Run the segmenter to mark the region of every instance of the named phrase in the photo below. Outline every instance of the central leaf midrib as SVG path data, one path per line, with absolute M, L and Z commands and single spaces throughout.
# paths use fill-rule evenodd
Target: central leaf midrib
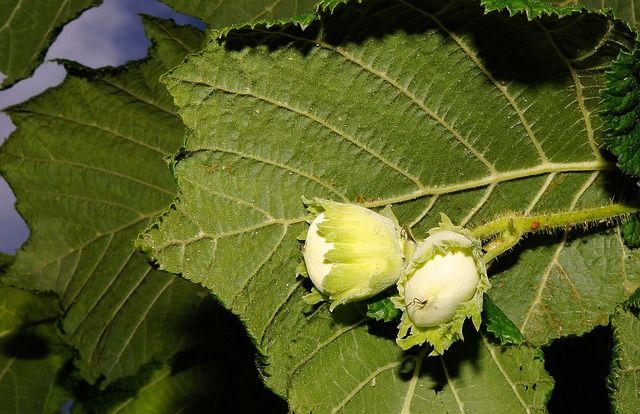
M 585 162 L 555 163 L 541 164 L 537 166 L 518 170 L 510 170 L 487 176 L 474 180 L 447 185 L 427 187 L 423 190 L 403 195 L 362 203 L 366 207 L 379 207 L 391 204 L 397 204 L 417 199 L 426 196 L 440 195 L 447 194 L 484 187 L 490 185 L 552 173 L 587 172 L 614 170 L 616 169 L 615 164 L 604 161 L 583 161 Z
M 466 182 L 437 187 L 427 187 L 422 191 L 418 191 L 398 196 L 361 203 L 365 207 L 372 208 L 412 201 L 422 197 L 428 196 L 448 194 L 485 187 L 491 185 L 551 173 L 588 172 L 614 170 L 616 165 L 601 161 L 588 161 L 590 162 L 556 163 L 542 164 L 536 167 L 519 170 L 514 170 Z M 221 233 L 209 233 L 201 231 L 193 237 L 183 240 L 169 240 L 161 245 L 153 246 L 157 252 L 173 246 L 190 244 L 206 238 L 214 240 L 237 235 L 275 225 L 289 225 L 304 222 L 307 216 L 288 219 L 284 218 L 278 219 L 266 220 L 248 227 L 239 228 Z

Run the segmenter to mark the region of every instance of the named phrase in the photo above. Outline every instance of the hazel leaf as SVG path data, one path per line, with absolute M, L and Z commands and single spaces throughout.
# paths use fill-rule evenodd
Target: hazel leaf
M 188 131 L 183 150 L 171 161 L 180 192 L 174 204 L 139 237 L 138 244 L 158 266 L 209 288 L 227 308 L 239 316 L 261 352 L 267 356 L 265 382 L 290 402 L 293 412 L 362 411 L 374 404 L 387 412 L 456 411 L 456 384 L 465 384 L 464 404 L 474 404 L 474 413 L 496 412 L 496 401 L 470 384 L 481 384 L 504 392 L 502 412 L 543 411 L 548 388 L 492 376 L 487 382 L 475 381 L 471 370 L 457 370 L 456 359 L 446 359 L 458 347 L 483 355 L 488 365 L 503 364 L 501 349 L 484 347 L 482 337 L 466 334 L 443 355 L 451 382 L 445 380 L 442 395 L 432 398 L 433 378 L 426 373 L 408 378 L 395 369 L 406 363 L 393 339 L 397 331 L 368 322 L 358 306 L 317 306 L 311 313 L 301 298 L 309 292 L 308 280 L 294 277 L 302 254 L 297 236 L 308 227 L 302 196 L 357 203 L 373 209 L 391 204 L 400 224 L 409 226 L 416 238 L 424 238 L 444 211 L 457 226 L 473 227 L 509 212 L 542 214 L 609 205 L 629 184 L 602 152 L 602 121 L 597 115 L 603 72 L 620 50 L 633 48 L 636 36 L 625 24 L 600 13 L 582 13 L 564 17 L 548 16 L 534 21 L 488 12 L 472 1 L 385 1 L 345 2 L 330 10 L 320 10 L 312 23 L 247 26 L 216 34 L 205 48 L 163 77 Z M 532 344 L 544 345 L 561 336 L 583 333 L 608 322 L 613 311 L 638 285 L 638 256 L 624 246 L 616 229 L 534 236 L 493 267 L 491 296 Z M 518 348 L 517 354 L 530 361 L 532 378 L 547 376 L 534 348 Z M 442 366 L 438 358 L 424 363 Z
M 17 209 L 31 228 L 31 237 L 18 253 L 5 278 L 9 283 L 26 289 L 53 292 L 59 297 L 64 313 L 61 323 L 65 341 L 77 349 L 76 363 L 86 381 L 105 385 L 118 378 L 134 374 L 142 366 L 154 359 L 164 359 L 191 343 L 193 335 L 190 323 L 202 304 L 210 300 L 208 292 L 177 276 L 151 269 L 143 256 L 134 251 L 133 240 L 155 215 L 170 203 L 177 189 L 162 157 L 180 147 L 183 125 L 175 114 L 171 99 L 157 79 L 162 73 L 181 61 L 188 52 L 197 50 L 204 36 L 200 31 L 147 17 L 144 26 L 155 44 L 151 58 L 142 62 L 134 62 L 121 69 L 97 71 L 67 63 L 70 74 L 61 85 L 7 111 L 18 128 L 0 149 L 0 169 L 18 197 Z

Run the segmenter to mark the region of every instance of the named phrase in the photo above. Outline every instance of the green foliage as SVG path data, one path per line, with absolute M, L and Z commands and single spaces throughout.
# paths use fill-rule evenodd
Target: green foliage
M 392 301 L 387 297 L 383 298 L 367 304 L 367 310 L 366 315 L 374 320 L 386 322 L 391 322 L 397 320 L 401 317 L 401 311 L 395 307 Z
M 387 336 L 373 337 L 355 309 L 330 312 L 324 306 L 306 317 L 301 297 L 308 290 L 293 278 L 300 255 L 296 237 L 306 227 L 301 195 L 363 202 L 368 207 L 395 204 L 394 213 L 420 237 L 437 223 L 437 212 L 445 211 L 457 224 L 475 225 L 506 211 L 551 212 L 607 205 L 620 189 L 608 183 L 622 181 L 599 151 L 601 120 L 597 117 L 598 91 L 605 81 L 598 68 L 608 65 L 623 44 L 632 47 L 634 36 L 625 26 L 598 14 L 532 21 L 485 13 L 471 2 L 368 2 L 335 8 L 305 30 L 289 26 L 232 31 L 219 42 L 214 42 L 163 77 L 190 132 L 184 148 L 172 163 L 180 190 L 179 199 L 138 242 L 160 267 L 208 287 L 242 320 L 261 351 L 269 357 L 267 384 L 288 398 L 293 410 L 362 409 L 372 394 L 365 384 L 384 381 L 386 392 L 375 391 L 383 411 L 415 403 L 410 382 L 398 382 L 392 368 L 398 363 L 398 350 Z M 625 265 L 637 265 L 637 257 L 625 249 L 617 232 L 599 232 L 578 238 L 570 234 L 533 240 L 516 263 L 495 272 L 492 296 L 530 342 L 543 345 L 562 335 L 579 334 L 607 322 L 612 311 L 640 282 L 635 274 L 626 274 Z M 477 389 L 478 413 L 496 409 Z M 419 389 L 430 389 L 428 376 L 415 376 Z M 339 380 L 340 389 L 326 389 Z M 462 370 L 458 380 L 470 380 Z
M 629 297 L 625 303 L 626 308 L 629 309 L 640 310 L 640 288 L 639 288 Z
M 581 334 L 612 320 L 616 344 L 611 396 L 619 413 L 637 408 L 637 317 L 640 253 L 625 246 L 636 232 L 630 221 L 620 228 L 536 233 L 491 265 L 492 300 L 485 299 L 485 332 L 470 330 L 441 357 L 426 357 L 429 347 L 402 352 L 394 342 L 396 313 L 388 298 L 369 303 L 366 313 L 361 305 L 308 307 L 301 298 L 309 291 L 308 281 L 294 277 L 301 257 L 298 235 L 308 228 L 301 196 L 356 202 L 375 209 L 391 203 L 399 221 L 418 237 L 425 237 L 444 211 L 455 223 L 472 228 L 512 213 L 527 216 L 583 211 L 621 201 L 632 186 L 599 149 L 605 140 L 620 158 L 620 165 L 634 167 L 637 69 L 636 32 L 603 12 L 588 13 L 583 6 L 599 8 L 608 4 L 556 6 L 541 0 L 485 0 L 482 5 L 466 0 L 384 0 L 266 1 L 166 2 L 205 21 L 214 29 L 207 43 L 200 32 L 147 18 L 144 25 L 155 46 L 149 59 L 116 70 L 96 71 L 66 63 L 71 74 L 62 86 L 9 111 L 18 130 L 0 150 L 0 169 L 18 196 L 18 207 L 33 233 L 3 279 L 24 289 L 53 292 L 55 298 L 45 299 L 11 288 L 0 288 L 5 313 L 0 312 L 0 412 L 56 412 L 62 403 L 73 397 L 78 413 L 248 412 L 286 412 L 283 402 L 263 387 L 254 367 L 257 346 L 263 379 L 296 412 L 459 412 L 544 412 L 553 385 L 539 348 L 562 336 Z M 0 63 L 25 61 L 27 68 L 48 42 L 38 30 L 59 25 L 64 14 L 50 14 L 55 2 L 34 14 L 37 28 L 22 38 L 36 42 L 0 55 Z M 26 3 L 1 7 L 0 46 L 9 32 L 30 26 L 19 21 Z M 38 354 L 21 354 L 25 344 L 45 344 Z M 153 269 L 132 249 L 135 243 L 153 261 Z M 606 85 L 604 118 L 599 117 L 600 90 Z M 214 304 L 210 292 L 242 321 Z M 624 17 L 630 7 L 615 3 L 617 15 Z M 73 369 L 65 344 L 74 347 Z M 10 260 L 0 255 L 0 274 Z M 487 9 L 508 9 L 509 13 L 486 13 Z M 59 384 L 64 377 L 74 393 Z M 603 127 L 614 133 L 603 139 Z
M 100 4 L 101 0 L 48 0 L 44 2 L 36 0 L 0 0 L 0 72 L 6 76 L 0 86 L 6 87 L 23 78 L 29 76 L 42 60 L 47 48 L 63 25 L 77 16 L 85 9 Z
M 632 217 L 625 221 L 621 226 L 621 230 L 623 239 L 626 245 L 632 248 L 640 247 L 640 220 L 636 217 Z
M 208 298 L 207 292 L 180 278 L 149 268 L 143 257 L 135 253 L 131 242 L 154 215 L 170 203 L 175 192 L 175 186 L 162 157 L 181 146 L 183 126 L 174 114 L 171 99 L 157 80 L 160 75 L 181 60 L 185 53 L 196 49 L 202 41 L 202 34 L 193 29 L 173 27 L 169 22 L 146 19 L 146 30 L 156 45 L 153 59 L 115 71 L 96 72 L 73 66 L 68 67 L 71 73 L 62 85 L 25 104 L 10 109 L 9 113 L 18 129 L 0 149 L 1 171 L 19 198 L 18 209 L 30 226 L 31 238 L 18 254 L 4 280 L 26 289 L 55 292 L 63 306 L 64 316 L 61 323 L 65 341 L 78 350 L 76 364 L 89 383 L 104 378 L 104 385 L 119 377 L 131 375 L 154 358 L 165 358 L 190 344 L 190 320 Z
M 605 120 L 608 133 L 605 140 L 606 147 L 618 157 L 618 165 L 623 171 L 635 176 L 640 176 L 640 125 L 638 118 L 640 107 L 640 84 L 638 79 L 640 67 L 640 49 L 632 52 L 621 52 L 611 66 L 611 70 L 607 74 L 606 86 L 603 92 L 603 116 Z
M 79 393 L 75 413 L 146 413 L 153 414 L 186 412 L 195 413 L 209 412 L 212 406 L 218 412 L 253 412 L 286 413 L 286 404 L 263 386 L 255 366 L 255 350 L 237 319 L 219 305 L 208 302 L 207 309 L 194 324 L 198 333 L 196 345 L 177 354 L 163 363 L 151 363 L 141 368 L 136 375 L 119 379 L 103 389 L 96 386 L 85 389 Z
M 490 298 L 488 295 L 485 294 L 483 304 L 483 321 L 488 332 L 492 333 L 499 341 L 502 345 L 513 344 L 520 344 L 524 342 L 522 334 L 518 328 Z
M 63 403 L 71 398 L 71 393 L 63 387 L 58 378 L 69 356 L 68 352 L 61 344 L 56 335 L 54 323 L 59 313 L 59 308 L 55 299 L 41 296 L 0 285 L 0 413 L 5 414 L 55 413 Z

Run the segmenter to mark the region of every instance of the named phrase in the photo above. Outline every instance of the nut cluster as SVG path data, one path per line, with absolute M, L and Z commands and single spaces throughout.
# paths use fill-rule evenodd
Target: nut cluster
M 397 293 L 391 299 L 396 307 L 402 311 L 397 341 L 400 347 L 405 349 L 428 342 L 434 347 L 432 354 L 442 354 L 456 339 L 462 339 L 462 324 L 469 317 L 479 329 L 483 293 L 490 287 L 482 254 L 481 243 L 465 229 L 454 225 L 443 213 L 440 226 L 430 230 L 427 239 L 415 241 L 404 232 L 389 207 L 378 213 L 358 205 L 319 199 L 305 200 L 311 215 L 303 252 L 306 272 L 300 272 L 310 278 L 315 288 L 304 299 L 311 304 L 328 299 L 331 311 L 338 305 L 368 299 L 396 285 Z

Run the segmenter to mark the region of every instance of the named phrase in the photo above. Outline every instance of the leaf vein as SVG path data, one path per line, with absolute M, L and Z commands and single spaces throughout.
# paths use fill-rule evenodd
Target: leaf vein
M 116 89 L 121 91 L 135 99 L 151 106 L 175 118 L 179 118 L 177 114 L 173 111 L 163 107 L 159 104 L 142 96 L 137 94 L 121 85 L 114 82 L 105 77 L 101 79 L 102 81 Z
M 488 186 L 483 195 L 473 208 L 469 212 L 461 221 L 459 225 L 464 227 L 478 212 L 486 203 L 490 197 L 497 185 L 496 183 L 492 183 L 492 184 Z
M 480 178 L 447 185 L 427 187 L 423 190 L 410 193 L 398 196 L 361 203 L 366 207 L 377 207 L 410 201 L 424 196 L 433 195 L 449 194 L 462 191 L 486 186 L 491 184 L 504 182 L 556 172 L 588 172 L 610 170 L 616 170 L 615 165 L 603 160 L 585 162 L 541 164 L 533 167 L 517 170 L 512 170 L 498 173 Z
M 269 261 L 281 245 L 285 238 L 288 230 L 288 225 L 284 224 L 282 229 L 282 233 L 278 240 L 268 254 L 265 255 L 265 257 L 247 277 L 236 293 L 234 293 L 229 301 L 230 305 L 233 306 L 235 302 L 250 282 L 257 274 Z
M 277 101 L 266 96 L 263 96 L 249 90 L 242 91 L 236 90 L 220 85 L 213 85 L 209 83 L 190 81 L 182 79 L 181 82 L 196 84 L 200 84 L 213 88 L 213 91 L 217 91 L 234 95 L 249 97 L 288 111 L 292 113 L 306 118 L 326 129 L 335 135 L 358 148 L 380 162 L 403 176 L 414 183 L 419 189 L 424 187 L 418 178 L 414 176 L 406 169 L 402 168 L 384 157 L 382 154 L 377 152 L 370 148 L 354 136 L 348 134 L 334 125 L 309 112 L 284 102 Z M 210 95 L 206 95 L 202 100 L 208 99 Z
M 44 194 L 49 196 L 58 197 L 70 198 L 71 199 L 99 204 L 104 204 L 110 206 L 116 207 L 122 209 L 135 213 L 141 216 L 143 213 L 139 211 L 127 206 L 123 204 L 110 201 L 75 195 L 64 193 L 42 190 L 38 189 L 34 190 L 23 188 L 19 190 L 22 192 L 29 193 Z
M 178 276 L 171 276 L 165 284 L 159 291 L 147 307 L 144 312 L 140 315 L 136 324 L 134 328 L 131 333 L 124 342 L 120 350 L 114 359 L 114 362 L 108 370 L 106 370 L 105 375 L 108 377 L 113 370 L 117 366 L 121 356 L 130 343 L 134 336 L 137 332 L 151 310 L 155 304 L 166 290 L 173 284 Z
M 102 251 L 89 272 L 87 272 L 87 276 L 82 282 L 80 287 L 73 295 L 73 296 L 67 299 L 65 298 L 66 303 L 70 306 L 74 303 L 76 299 L 88 283 L 88 281 L 92 278 L 93 274 L 96 270 L 100 264 L 106 257 L 112 242 L 114 238 L 114 233 L 109 233 L 107 237 L 108 240 L 105 245 Z M 73 274 L 69 275 L 69 280 L 73 279 Z M 60 263 L 60 260 L 57 261 Z
M 490 345 L 484 335 L 481 335 L 482 340 L 490 355 L 494 363 L 512 390 L 520 404 L 522 405 L 526 412 L 528 414 L 531 412 L 530 407 L 527 405 L 518 391 L 516 385 L 513 381 L 509 376 L 502 365 L 497 358 L 494 350 Z M 528 385 L 527 383 L 523 385 Z
M 289 381 L 291 382 L 294 376 L 312 359 L 323 349 L 339 338 L 343 335 L 363 324 L 368 320 L 364 318 L 360 320 L 339 330 L 335 331 L 333 335 L 323 342 L 319 343 L 317 347 L 306 355 L 303 359 L 290 369 L 287 376 L 290 380 Z
M 175 192 L 138 178 L 112 170 L 104 168 L 93 166 L 87 164 L 71 161 L 59 159 L 45 159 L 22 156 L 23 160 L 40 163 L 44 163 L 63 164 L 71 166 L 99 172 L 108 175 L 120 178 L 137 183 L 155 190 L 174 196 Z
M 151 267 L 147 267 L 139 279 L 135 284 L 132 289 L 129 290 L 124 298 L 123 298 L 109 317 L 105 326 L 101 331 L 100 335 L 94 343 L 87 359 L 89 362 L 93 359 L 100 343 L 104 337 L 107 332 L 109 327 L 113 324 L 115 316 L 118 314 L 124 305 L 138 288 L 145 279 L 152 269 Z M 106 293 L 107 289 L 105 289 L 101 294 L 96 304 L 102 299 Z M 119 273 L 115 275 L 115 276 L 110 284 L 111 285 L 119 275 Z M 142 348 L 146 350 L 146 346 Z M 87 320 L 86 316 L 84 320 Z
M 110 129 L 96 124 L 91 124 L 59 114 L 53 114 L 36 111 L 32 109 L 18 109 L 17 111 L 50 118 L 57 119 L 82 126 L 102 131 L 110 135 L 132 143 L 142 148 L 150 150 L 159 154 L 164 157 L 168 154 L 168 151 L 161 148 L 155 147 L 144 142 Z
M 366 64 L 355 57 L 350 55 L 345 49 L 333 46 L 323 42 L 318 42 L 317 44 L 342 56 L 347 61 L 360 67 L 364 70 L 391 85 L 413 102 L 418 108 L 442 127 L 448 132 L 488 169 L 489 173 L 497 173 L 495 166 L 485 158 L 483 154 L 468 141 L 463 137 L 461 133 L 448 123 L 434 111 L 427 107 L 425 103 L 421 100 L 407 88 L 403 86 L 397 81 L 384 72 Z
M 533 313 L 533 311 L 538 305 L 542 299 L 542 295 L 553 267 L 558 263 L 559 257 L 566 244 L 568 236 L 568 231 L 565 230 L 561 241 L 555 251 L 540 280 L 540 283 L 532 302 L 527 311 L 519 330 L 524 334 L 525 333 L 525 329 Z M 574 209 L 577 203 L 582 196 L 593 183 L 599 174 L 598 172 L 594 172 L 585 182 L 581 189 L 577 192 L 571 203 L 569 208 L 570 210 Z
M 355 386 L 351 391 L 339 404 L 334 407 L 331 412 L 334 414 L 338 412 L 344 408 L 348 402 L 354 398 L 366 385 L 383 373 L 389 370 L 393 369 L 397 367 L 401 364 L 401 361 L 395 361 L 385 365 L 376 369 L 368 376 L 362 381 Z
M 83 243 L 76 248 L 72 248 L 69 252 L 60 257 L 48 262 L 44 264 L 38 269 L 35 270 L 34 273 L 39 273 L 43 271 L 43 269 L 52 264 L 60 261 L 74 253 L 85 248 L 92 243 L 106 235 L 110 235 L 112 236 L 117 233 L 135 225 L 156 215 L 164 211 L 162 210 L 158 210 L 133 221 L 125 224 L 121 226 L 110 231 L 104 232 L 98 232 L 94 237 Z
M 514 110 L 520 120 L 520 122 L 532 144 L 535 148 L 541 161 L 545 163 L 549 161 L 541 144 L 528 121 L 524 115 L 527 108 L 523 110 L 518 105 L 514 97 L 509 92 L 508 88 L 504 85 L 500 84 L 482 62 L 476 53 L 458 36 L 447 28 L 437 16 L 403 0 L 397 0 L 402 4 L 415 10 L 433 20 L 459 47 L 483 73 L 487 78 L 500 92 L 507 100 L 509 104 Z
M 230 195 L 225 193 L 216 191 L 210 188 L 204 186 L 193 180 L 184 180 L 189 182 L 200 189 L 206 193 L 222 198 L 228 199 L 237 203 L 248 207 L 264 215 L 267 220 L 273 220 L 275 219 L 270 213 L 263 209 L 250 202 L 235 196 Z
M 252 154 L 248 154 L 243 152 L 219 147 L 205 147 L 204 150 L 221 152 L 238 156 L 245 159 L 254 160 L 258 162 L 288 171 L 299 176 L 315 182 L 325 188 L 329 190 L 334 194 L 341 198 L 344 201 L 349 201 L 345 194 L 341 192 L 331 184 L 314 175 L 308 174 L 303 171 L 285 164 L 284 164 Z
M 464 403 L 462 402 L 454 385 L 445 363 L 444 358 L 440 355 L 439 359 L 448 384 L 451 390 L 458 407 L 461 413 L 465 414 Z
M 545 26 L 540 21 L 536 21 L 537 24 L 544 33 L 552 47 L 558 56 L 565 64 L 572 78 L 579 110 L 582 116 L 589 144 L 596 159 L 601 160 L 602 156 L 594 137 L 594 131 L 591 122 L 590 114 L 586 108 L 583 93 L 582 94 L 583 87 L 575 68 L 559 48 L 557 44 Z
M 302 286 L 302 281 L 297 281 L 293 284 L 293 288 L 288 291 L 286 296 L 284 300 L 278 305 L 276 309 L 268 319 L 262 332 L 258 337 L 260 340 L 260 345 L 264 344 L 264 341 L 266 337 L 268 329 L 270 328 L 280 312 L 284 309 L 285 306 L 290 300 L 292 298 L 295 291 Z

